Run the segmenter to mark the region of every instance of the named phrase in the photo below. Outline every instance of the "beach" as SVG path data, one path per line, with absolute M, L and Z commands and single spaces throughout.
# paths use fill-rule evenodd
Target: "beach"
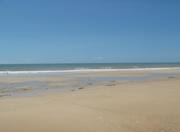
M 0 0 L 0 90 L 0 132 L 180 132 L 180 0 L 71 0 Z
M 0 97 L 0 131 L 3 132 L 80 132 L 129 132 L 180 132 L 180 69 L 168 69 L 158 70 L 145 70 L 123 71 L 103 71 L 87 72 L 72 74 L 57 74 L 54 76 L 39 76 L 35 77 L 29 76 L 1 77 L 2 84 L 9 87 L 9 91 L 5 91 L 5 95 L 10 95 Z M 12 92 L 12 85 L 14 89 Z M 42 90 L 43 87 L 47 87 L 46 88 Z M 26 93 L 32 93 L 29 95 Z M 34 90 L 37 92 L 32 92 Z

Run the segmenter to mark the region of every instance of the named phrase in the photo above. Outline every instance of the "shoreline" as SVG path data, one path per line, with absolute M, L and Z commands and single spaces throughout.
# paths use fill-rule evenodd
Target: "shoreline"
M 84 89 L 99 86 L 116 86 L 116 85 L 124 83 L 124 82 L 129 83 L 141 81 L 148 81 L 161 79 L 166 78 L 164 79 L 173 78 L 179 78 L 180 76 L 180 70 L 178 69 L 159 70 L 155 69 L 157 70 L 148 70 L 116 71 L 102 71 L 94 72 L 73 72 L 70 74 L 62 74 L 58 73 L 54 74 L 55 73 L 49 74 L 10 74 L 3 76 L 0 77 L 0 99 L 2 98 L 6 98 L 20 96 L 37 96 L 39 93 L 50 92 L 54 91 L 55 92 L 74 91 L 78 89 Z
M 66 70 L 52 70 L 36 71 L 0 71 L 1 76 L 2 75 L 15 74 L 38 74 L 43 73 L 41 74 L 46 73 L 80 73 L 84 72 L 82 73 L 91 72 L 107 72 L 122 71 L 152 71 L 167 70 L 180 70 L 180 67 L 158 67 L 156 68 L 135 68 L 119 69 L 82 69 Z

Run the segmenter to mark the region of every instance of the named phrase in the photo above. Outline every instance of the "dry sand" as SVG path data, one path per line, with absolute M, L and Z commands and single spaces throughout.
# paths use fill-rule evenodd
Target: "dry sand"
M 157 79 L 149 81 L 142 81 L 133 83 L 119 84 L 111 86 L 94 86 L 90 88 L 60 93 L 46 93 L 39 96 L 32 97 L 0 98 L 0 132 L 180 132 L 180 77 L 175 78 L 171 78 Z

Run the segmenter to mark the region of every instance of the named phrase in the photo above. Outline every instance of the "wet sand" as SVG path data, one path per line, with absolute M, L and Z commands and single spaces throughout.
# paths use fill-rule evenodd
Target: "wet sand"
M 180 132 L 180 77 L 176 77 L 171 75 L 171 76 L 160 77 L 162 76 L 155 77 L 149 80 L 135 80 L 131 81 L 123 80 L 109 80 L 103 81 L 104 85 L 92 85 L 87 88 L 81 87 L 70 91 L 60 92 L 45 92 L 38 95 L 40 96 L 26 97 L 0 98 L 0 132 L 74 132 L 122 132 Z M 73 75 L 70 78 L 78 77 L 82 78 L 87 77 L 120 77 L 145 76 L 150 73 L 180 73 L 180 71 L 174 70 L 163 71 L 155 71 L 117 72 L 100 73 L 96 74 L 92 73 Z M 42 82 L 44 81 L 51 85 L 56 82 L 58 87 L 61 84 L 62 80 L 66 80 L 68 77 L 57 76 L 50 78 L 11 78 L 1 79 L 1 81 L 11 82 L 38 81 Z

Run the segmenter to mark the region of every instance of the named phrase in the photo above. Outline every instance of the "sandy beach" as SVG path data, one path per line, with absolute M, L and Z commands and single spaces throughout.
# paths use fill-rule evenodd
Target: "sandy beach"
M 180 0 L 0 0 L 0 132 L 180 132 Z
M 13 77 L 9 78 L 7 77 L 1 78 L 1 82 L 12 83 L 21 83 L 27 81 L 46 82 L 50 88 L 50 86 L 62 87 L 65 86 L 76 86 L 76 89 L 72 89 L 67 91 L 62 92 L 54 91 L 40 92 L 35 96 L 30 96 L 10 97 L 0 98 L 0 132 L 111 132 L 180 132 L 180 77 L 171 75 L 168 73 L 175 74 L 179 74 L 180 70 L 164 70 L 162 71 L 131 71 L 117 72 L 87 73 L 71 75 L 50 77 Z M 80 80 L 83 78 L 92 78 L 97 81 L 97 77 L 110 77 L 114 79 L 113 77 L 143 77 L 153 73 L 168 74 L 168 76 L 154 76 L 149 79 L 138 79 L 140 80 L 133 79 L 129 80 L 124 79 L 118 80 L 104 80 L 99 83 L 98 81 L 90 82 L 95 84 L 86 86 L 83 82 L 65 81 L 77 78 Z

